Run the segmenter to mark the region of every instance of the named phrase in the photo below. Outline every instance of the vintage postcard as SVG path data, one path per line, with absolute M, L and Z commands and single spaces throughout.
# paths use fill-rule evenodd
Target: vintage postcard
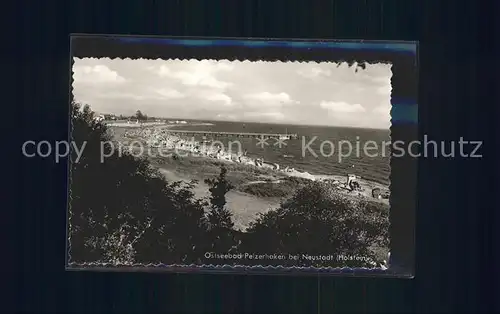
M 395 67 L 407 67 L 411 62 L 385 60 L 377 55 L 355 59 L 310 60 L 284 53 L 291 47 L 267 47 L 275 55 L 278 48 L 288 61 L 245 58 L 245 51 L 266 48 L 238 45 L 240 52 L 218 52 L 194 45 L 154 42 L 126 37 L 116 41 L 116 46 L 125 47 L 122 58 L 114 55 L 109 39 L 103 39 L 101 55 L 88 56 L 81 44 L 72 46 L 71 137 L 73 152 L 71 163 L 68 208 L 68 269 L 102 269 L 252 272 L 388 274 L 412 276 L 413 237 L 405 230 L 413 222 L 415 195 L 416 182 L 408 183 L 394 191 L 394 166 L 411 171 L 415 159 L 405 155 L 403 145 L 395 152 L 394 140 L 400 130 L 392 124 L 402 124 L 399 140 L 404 144 L 415 136 L 416 121 L 403 121 L 402 109 L 393 109 L 392 98 L 396 83 Z M 158 49 L 158 45 L 194 48 L 200 55 L 178 55 L 149 57 L 146 52 Z M 144 56 L 126 56 L 126 48 L 142 46 Z M 407 243 L 393 241 L 399 231 Z M 94 52 L 100 40 L 94 38 Z M 353 43 L 345 43 L 344 52 Z M 391 108 L 399 117 L 391 117 Z M 416 180 L 414 173 L 405 177 Z M 400 263 L 390 264 L 399 256 Z

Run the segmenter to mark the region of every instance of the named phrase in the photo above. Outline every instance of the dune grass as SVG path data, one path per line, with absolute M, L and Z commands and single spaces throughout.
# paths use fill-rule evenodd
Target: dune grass
M 239 190 L 246 193 L 260 197 L 278 197 L 282 198 L 289 197 L 298 189 L 302 187 L 311 182 L 311 181 L 306 179 L 294 177 L 286 177 L 278 182 L 265 182 L 245 185 L 238 187 Z

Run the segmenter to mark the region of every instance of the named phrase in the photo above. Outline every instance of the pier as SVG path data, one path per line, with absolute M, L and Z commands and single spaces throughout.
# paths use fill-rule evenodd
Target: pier
M 166 132 L 176 135 L 198 136 L 213 137 L 213 138 L 218 137 L 226 137 L 249 138 L 267 138 L 289 140 L 298 139 L 298 134 L 292 134 L 258 133 L 232 132 L 224 132 L 202 131 L 176 130 L 174 129 L 165 129 Z

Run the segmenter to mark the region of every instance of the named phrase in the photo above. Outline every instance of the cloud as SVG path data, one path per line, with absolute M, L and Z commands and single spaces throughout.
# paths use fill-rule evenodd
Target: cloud
M 233 103 L 232 98 L 227 95 L 223 93 L 217 92 L 213 92 L 209 93 L 206 93 L 202 95 L 202 98 L 213 102 L 218 102 L 223 104 L 227 106 L 229 106 Z
M 326 76 L 326 77 L 330 76 L 332 72 L 331 71 L 330 69 L 322 69 L 318 67 L 312 67 L 314 68 L 303 70 L 305 69 L 298 70 L 297 73 L 301 76 L 305 77 L 306 78 L 313 79 L 322 76 Z
M 103 93 L 96 95 L 100 97 L 98 98 L 113 100 L 111 99 L 116 99 L 125 100 L 130 99 L 134 100 L 139 101 L 147 100 L 149 98 L 147 96 L 132 94 L 134 93 L 129 93 L 123 92 L 125 93 L 111 92 L 106 92 L 108 93 Z
M 260 92 L 259 93 L 247 94 L 242 97 L 246 100 L 245 104 L 256 107 L 262 107 L 266 108 L 273 107 L 280 107 L 284 105 L 299 103 L 291 98 L 289 94 L 282 92 L 278 93 Z
M 231 71 L 234 69 L 234 65 L 233 65 L 228 61 L 222 62 L 218 61 L 202 60 L 201 59 L 200 64 L 206 67 L 207 66 L 212 66 L 215 72 L 216 71 Z
M 390 103 L 385 104 L 385 103 L 375 107 L 372 111 L 373 113 L 381 115 L 390 115 L 391 107 L 392 107 Z
M 229 64 L 218 63 L 210 60 L 195 61 L 189 70 L 185 70 L 176 71 L 171 69 L 165 65 L 161 65 L 156 71 L 157 75 L 163 78 L 168 78 L 178 80 L 183 84 L 189 86 L 199 86 L 220 89 L 224 89 L 232 85 L 231 83 L 219 80 L 215 77 L 216 73 L 227 71 L 232 71 L 234 67 Z
M 187 96 L 174 89 L 169 89 L 161 88 L 154 91 L 161 97 L 159 98 L 168 99 L 179 99 L 184 98 Z
M 388 84 L 387 84 L 378 88 L 377 91 L 379 94 L 384 95 L 390 95 L 392 90 L 392 87 L 390 83 Z
M 122 83 L 126 80 L 116 72 L 111 70 L 105 65 L 95 65 L 93 66 L 75 66 L 73 69 L 73 80 L 76 81 L 86 83 L 84 82 L 93 83 Z
M 359 104 L 350 104 L 345 102 L 323 101 L 319 104 L 321 108 L 326 109 L 331 112 L 346 113 L 357 113 L 364 112 L 366 111 L 364 107 Z
M 130 99 L 139 101 L 150 100 L 160 100 L 181 99 L 187 97 L 176 90 L 163 88 L 164 89 L 150 89 L 150 92 L 143 95 L 138 95 L 133 93 L 125 92 L 117 93 L 119 92 L 108 92 L 99 94 L 99 97 L 106 99 Z
M 386 84 L 390 84 L 391 80 L 391 78 L 386 76 L 382 76 L 378 77 L 373 77 L 371 78 L 373 82 L 377 83 Z

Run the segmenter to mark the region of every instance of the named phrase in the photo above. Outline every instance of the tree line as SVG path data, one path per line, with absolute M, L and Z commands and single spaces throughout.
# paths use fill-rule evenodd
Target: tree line
M 130 116 L 121 114 L 120 115 L 110 114 L 104 114 L 102 115 L 105 121 L 106 120 L 117 120 L 115 119 L 122 120 L 136 120 L 141 121 L 154 120 L 157 118 L 153 117 L 149 117 L 145 114 L 143 114 L 141 110 L 137 110 L 135 114 Z
M 377 260 L 372 247 L 388 247 L 389 210 L 378 203 L 365 200 L 354 201 L 336 193 L 330 185 L 319 182 L 314 182 L 297 191 L 293 197 L 281 203 L 279 207 L 259 215 L 244 232 L 235 229 L 231 211 L 227 208 L 225 195 L 235 187 L 226 179 L 227 170 L 223 167 L 217 177 L 205 179 L 211 196 L 207 199 L 196 199 L 193 189 L 197 182 L 169 182 L 144 158 L 138 158 L 125 153 L 114 153 L 103 162 L 100 161 L 101 143 L 111 140 L 106 125 L 94 119 L 94 114 L 88 105 L 72 103 L 72 136 L 77 145 L 87 142 L 85 152 L 78 163 L 71 163 L 69 234 L 70 261 L 75 263 L 94 262 L 118 264 L 149 263 L 180 264 L 217 263 L 205 259 L 205 252 L 230 253 L 247 253 L 333 255 L 338 254 L 367 257 Z M 365 260 L 341 261 L 315 261 L 301 259 L 281 261 L 269 261 L 268 264 L 295 266 L 372 266 Z M 239 264 L 243 261 L 218 261 L 225 264 Z M 264 262 L 246 260 L 244 264 L 261 264 Z M 104 146 L 105 151 L 112 148 Z

